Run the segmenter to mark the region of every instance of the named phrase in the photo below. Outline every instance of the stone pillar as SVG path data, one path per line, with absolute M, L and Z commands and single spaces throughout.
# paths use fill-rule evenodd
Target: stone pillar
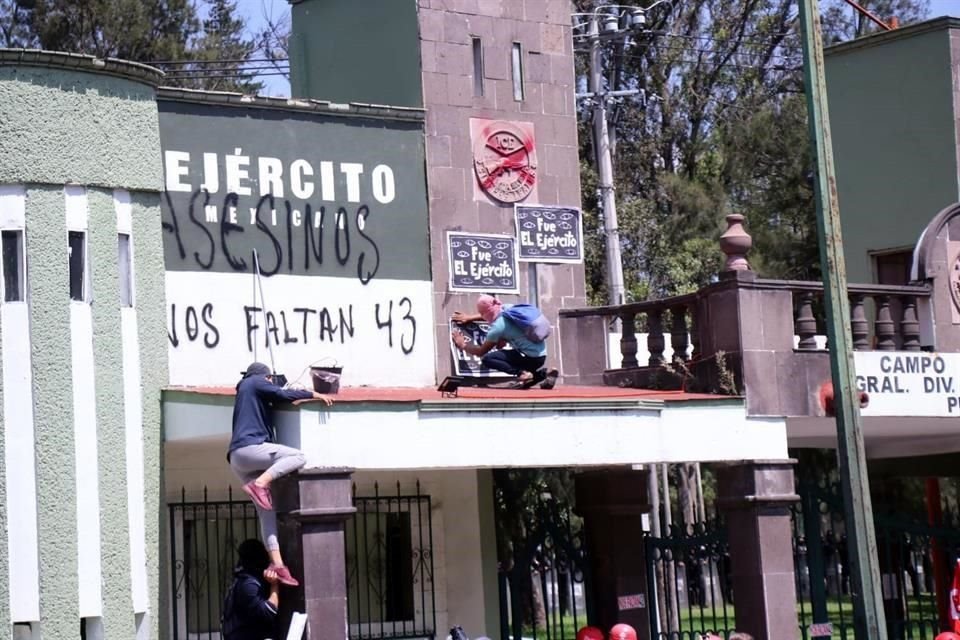
M 560 350 L 561 373 L 565 384 L 582 385 L 604 385 L 603 375 L 608 366 L 607 358 L 609 338 L 608 318 L 597 316 L 561 316 L 559 322 L 559 339 L 562 346 Z M 619 356 L 615 362 L 621 362 Z
M 356 511 L 352 504 L 352 468 L 328 468 L 324 469 L 307 469 L 281 479 L 274 484 L 274 501 L 278 519 L 280 543 L 285 562 L 302 584 L 296 588 L 285 588 L 281 591 L 280 614 L 280 636 L 285 638 L 293 612 L 305 612 L 308 617 L 307 633 L 303 636 L 309 640 L 347 640 L 348 634 L 345 523 Z
M 798 629 L 790 505 L 799 500 L 794 487 L 794 460 L 748 461 L 718 467 L 718 504 L 724 516 L 729 538 L 733 593 L 737 615 L 737 630 L 749 633 L 757 640 L 780 640 L 797 637 Z
M 647 472 L 616 469 L 578 473 L 575 479 L 577 512 L 584 518 L 587 557 L 590 564 L 587 573 L 592 605 L 588 620 L 606 632 L 616 623 L 627 623 L 636 629 L 639 640 L 650 640 L 646 561 L 643 542 L 642 514 L 649 512 Z

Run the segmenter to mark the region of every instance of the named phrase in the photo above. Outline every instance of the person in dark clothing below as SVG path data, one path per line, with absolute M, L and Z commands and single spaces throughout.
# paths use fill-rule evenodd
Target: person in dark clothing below
M 239 562 L 234 572 L 234 579 L 225 597 L 222 615 L 222 630 L 224 640 L 263 640 L 276 637 L 275 628 L 279 603 L 279 579 L 277 573 L 269 568 L 270 557 L 260 540 L 248 539 L 238 547 Z
M 277 537 L 277 526 L 269 485 L 275 480 L 298 470 L 305 464 L 305 457 L 299 450 L 273 442 L 273 403 L 317 399 L 331 406 L 333 402 L 330 397 L 309 390 L 285 389 L 273 383 L 270 368 L 261 363 L 252 363 L 246 371 L 242 380 L 238 383 L 233 415 L 232 434 L 227 456 L 231 469 L 243 482 L 243 489 L 253 501 L 258 514 L 263 540 L 272 562 L 270 569 L 276 573 L 280 582 L 295 587 L 300 583 L 293 577 L 283 562 Z
M 534 384 L 541 381 L 541 388 L 551 389 L 555 386 L 558 375 L 557 369 L 544 369 L 547 352 L 546 342 L 534 342 L 527 337 L 522 329 L 505 317 L 502 312 L 505 307 L 498 298 L 488 295 L 481 295 L 477 302 L 477 314 L 467 314 L 458 311 L 453 314 L 452 320 L 460 325 L 481 320 L 489 324 L 489 330 L 482 345 L 467 345 L 466 337 L 459 331 L 454 332 L 452 338 L 457 348 L 469 354 L 480 357 L 485 367 L 503 372 L 518 378 L 520 384 Z M 513 348 L 509 350 L 501 348 L 508 343 Z

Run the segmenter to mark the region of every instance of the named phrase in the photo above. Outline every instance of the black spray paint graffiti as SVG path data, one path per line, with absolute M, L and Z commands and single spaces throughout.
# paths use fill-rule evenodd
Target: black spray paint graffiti
M 178 329 L 182 326 L 185 335 L 188 342 L 194 342 L 200 339 L 202 333 L 202 339 L 205 346 L 210 349 L 214 348 L 220 343 L 220 333 L 218 329 L 213 323 L 213 305 L 209 303 L 204 304 L 198 312 L 196 306 L 187 306 L 181 318 L 178 314 L 177 304 L 170 304 L 170 327 L 168 331 L 168 339 L 173 347 L 178 347 L 181 342 Z M 202 321 L 203 327 L 199 326 Z
M 240 244 L 257 246 L 263 275 L 271 276 L 284 271 L 291 274 L 300 268 L 309 273 L 312 267 L 321 267 L 330 260 L 324 251 L 332 243 L 333 257 L 342 269 L 355 260 L 355 274 L 362 284 L 368 284 L 380 269 L 381 255 L 377 243 L 365 229 L 373 213 L 366 204 L 361 204 L 353 212 L 342 206 L 335 209 L 321 206 L 315 210 L 307 202 L 302 211 L 287 200 L 280 201 L 270 194 L 264 195 L 245 214 L 239 206 L 240 199 L 236 193 L 227 193 L 219 204 L 211 204 L 211 195 L 205 190 L 196 190 L 190 197 L 184 222 L 196 226 L 200 234 L 192 233 L 193 246 L 185 247 L 185 233 L 177 210 L 169 193 L 164 192 L 169 218 L 162 221 L 162 229 L 173 236 L 180 261 L 191 259 L 201 270 L 211 270 L 219 253 L 234 272 L 247 272 L 251 271 L 252 253 L 235 247 Z M 238 223 L 249 214 L 249 226 L 262 235 L 257 238 L 238 238 L 239 234 L 247 234 L 248 228 Z M 216 234 L 210 230 L 212 224 L 216 224 Z
M 254 351 L 254 340 L 263 340 L 263 347 L 297 344 L 307 345 L 314 341 L 344 344 L 355 336 L 354 304 L 346 307 L 328 308 L 296 307 L 286 310 L 264 312 L 262 308 L 253 306 L 242 307 L 248 353 Z M 416 343 L 417 325 L 412 302 L 407 296 L 395 302 L 391 299 L 383 303 L 375 303 L 370 313 L 359 316 L 361 321 L 373 324 L 380 331 L 385 333 L 388 348 L 394 348 L 394 336 L 404 356 L 413 352 Z M 181 313 L 175 303 L 170 305 L 168 339 L 174 348 L 179 347 L 184 339 L 189 343 L 201 341 L 206 348 L 214 350 L 221 342 L 221 333 L 215 320 L 213 304 L 208 302 L 199 307 L 189 306 Z

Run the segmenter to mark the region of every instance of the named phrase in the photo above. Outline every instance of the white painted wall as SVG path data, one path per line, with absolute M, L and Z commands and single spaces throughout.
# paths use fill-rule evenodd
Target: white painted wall
M 125 450 L 129 537 L 131 568 L 131 594 L 135 613 L 146 613 L 149 608 L 149 596 L 147 576 L 145 495 L 141 369 L 136 306 L 121 309 L 122 368 L 124 388 Z M 114 191 L 114 204 L 117 220 L 117 233 L 132 234 L 132 218 L 130 194 L 125 191 Z M 131 258 L 131 282 L 135 281 L 134 262 Z M 131 257 L 136 240 L 131 236 Z
M 284 412 L 277 426 L 279 441 L 303 449 L 309 466 L 349 466 L 358 469 L 398 469 L 581 466 L 667 462 L 786 458 L 786 430 L 782 419 L 748 419 L 741 401 L 733 399 L 682 403 L 575 403 L 503 403 L 491 409 L 488 404 L 462 400 L 427 404 L 422 410 L 416 403 L 397 403 L 375 408 L 368 405 L 336 406 L 329 410 L 310 403 L 297 411 Z M 230 431 L 232 406 L 221 398 L 204 405 L 199 395 L 196 402 L 165 402 L 164 420 L 167 442 L 219 436 L 225 444 Z
M 457 407 L 442 411 L 395 410 L 391 412 L 354 410 L 349 412 L 308 409 L 301 411 L 300 441 L 310 466 L 349 466 L 357 468 L 464 468 L 582 466 L 657 462 L 706 461 L 785 458 L 787 454 L 786 431 L 783 422 L 747 419 L 742 403 L 734 401 L 725 403 L 705 403 L 697 408 L 668 405 L 664 408 L 566 409 L 523 408 L 485 411 Z M 285 431 L 279 431 L 280 440 L 289 437 Z
M 432 294 L 430 281 L 374 280 L 360 288 L 355 279 L 308 276 L 279 275 L 261 280 L 267 309 L 272 315 L 269 333 L 262 312 L 246 312 L 245 307 L 254 307 L 254 280 L 252 275 L 166 271 L 170 373 L 171 385 L 201 386 L 234 385 L 253 359 L 271 364 L 266 344 L 269 335 L 278 372 L 309 387 L 312 383 L 307 368 L 316 362 L 337 363 L 344 367 L 342 386 L 429 386 L 435 383 Z M 353 312 L 353 335 L 341 327 L 341 309 L 347 319 Z M 334 329 L 321 332 L 321 318 L 328 313 L 327 325 Z M 263 307 L 258 290 L 256 307 Z
M 26 622 L 39 620 L 39 575 L 32 376 L 31 343 L 28 305 L 24 302 L 0 302 L 0 324 L 2 328 L 2 368 L 5 484 L 6 488 L 7 530 L 6 550 L 8 561 L 8 584 L 17 586 L 9 589 L 11 622 Z M 25 230 L 25 193 L 21 186 L 0 186 L 0 228 Z
M 69 301 L 69 318 L 71 334 L 71 352 L 76 478 L 76 505 L 78 538 L 79 616 L 84 617 L 98 617 L 102 616 L 101 582 L 100 518 L 95 384 L 94 379 L 94 356 L 92 334 L 92 309 L 88 302 Z M 87 197 L 84 187 L 65 186 L 66 226 L 68 230 L 87 231 Z

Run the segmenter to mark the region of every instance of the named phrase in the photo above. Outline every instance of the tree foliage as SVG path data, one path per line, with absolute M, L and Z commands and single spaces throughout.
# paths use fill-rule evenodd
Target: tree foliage
M 633 300 L 674 295 L 696 289 L 716 277 L 722 258 L 716 242 L 728 213 L 743 213 L 754 242 L 750 263 L 766 277 L 810 279 L 820 277 L 812 184 L 813 160 L 808 140 L 796 0 L 690 0 L 660 5 L 649 12 L 647 31 L 633 35 L 626 43 L 603 45 L 604 88 L 611 90 L 637 89 L 638 95 L 613 104 L 610 124 L 624 271 L 629 296 Z M 587 257 L 587 281 L 593 302 L 606 300 L 602 216 L 595 193 L 597 184 L 589 121 L 592 105 L 582 102 L 580 132 Z M 856 16 L 842 0 L 825 0 L 822 4 L 825 41 L 839 42 L 880 28 Z M 927 14 L 927 0 L 875 0 L 861 3 L 885 19 L 895 15 L 903 25 Z M 587 12 L 604 3 L 599 0 L 577 0 L 578 10 Z M 582 51 L 588 42 L 582 37 L 575 44 Z M 650 2 L 634 0 L 631 4 L 643 6 Z
M 262 83 L 255 80 L 254 75 L 248 71 L 244 71 L 244 64 L 259 50 L 256 40 L 246 34 L 246 25 L 243 19 L 237 15 L 235 0 L 210 0 L 207 17 L 202 21 L 202 31 L 191 48 L 189 58 L 193 64 L 180 66 L 176 70 L 178 84 L 191 88 L 248 93 L 258 93 L 262 88 Z
M 255 38 L 246 35 L 246 23 L 236 12 L 236 2 L 229 0 L 211 0 L 200 6 L 207 12 L 203 20 L 196 4 L 190 0 L 0 0 L 0 47 L 33 48 L 87 54 L 102 58 L 110 57 L 152 64 L 168 72 L 167 84 L 207 89 L 251 92 L 259 90 L 260 84 L 242 70 L 245 62 L 259 50 Z M 231 62 L 213 64 L 224 59 Z

